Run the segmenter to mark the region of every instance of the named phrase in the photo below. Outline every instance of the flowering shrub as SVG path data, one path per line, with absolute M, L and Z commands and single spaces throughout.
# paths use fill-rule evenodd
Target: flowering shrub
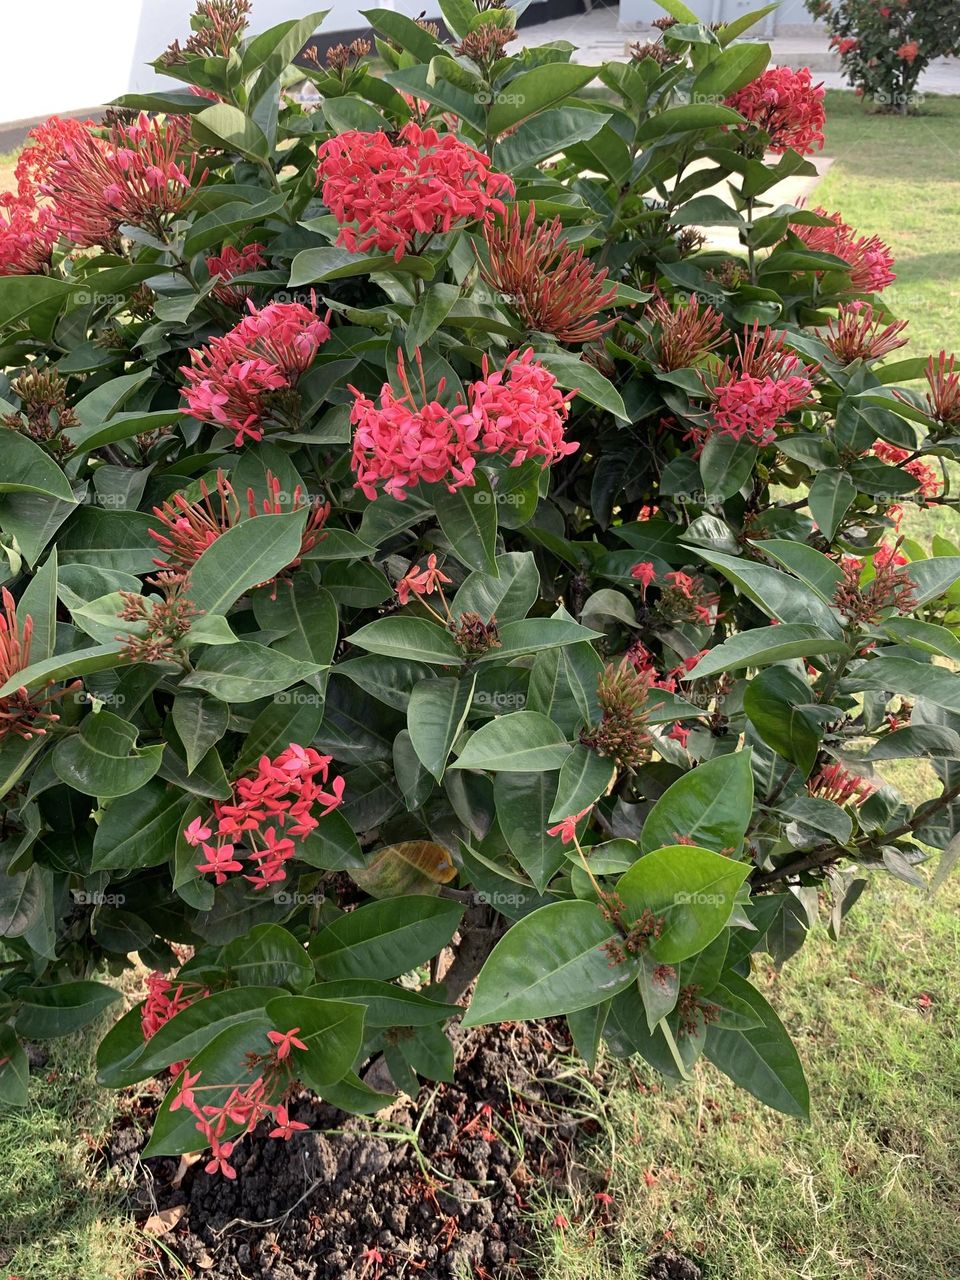
M 934 58 L 960 55 L 960 7 L 938 0 L 805 0 L 806 7 L 813 17 L 825 22 L 831 34 L 830 44 L 838 53 L 845 73 L 857 93 L 869 97 L 875 106 L 884 111 L 907 114 L 917 101 L 915 89 L 921 74 Z
M 102 126 L 52 120 L 33 132 L 0 226 L 0 345 L 4 363 L 0 527 L 7 575 L 0 621 L 0 760 L 4 813 L 0 861 L 0 1097 L 26 1100 L 26 1042 L 83 1027 L 119 998 L 110 981 L 136 956 L 150 972 L 145 1000 L 114 1023 L 99 1048 L 100 1079 L 117 1087 L 159 1074 L 169 1084 L 149 1152 L 210 1148 L 209 1171 L 231 1178 L 234 1143 L 255 1125 L 294 1141 L 288 1103 L 299 1086 L 356 1112 L 455 1069 L 445 1025 L 564 1015 L 583 1056 L 637 1054 L 678 1081 L 702 1055 L 773 1107 L 802 1116 L 809 1106 L 801 1063 L 776 1013 L 749 980 L 756 953 L 787 957 L 823 909 L 836 928 L 875 871 L 915 882 L 932 846 L 949 863 L 960 818 L 959 549 L 939 538 L 932 558 L 900 529 L 909 504 L 941 504 L 960 436 L 960 375 L 952 356 L 897 360 L 905 336 L 877 295 L 894 277 L 889 251 L 827 211 L 771 204 L 766 195 L 822 142 L 822 94 L 809 75 L 766 71 L 767 47 L 735 42 L 738 29 L 670 23 L 628 63 L 574 66 L 560 46 L 510 55 L 511 10 L 446 3 L 447 35 L 388 10 L 370 11 L 384 74 L 369 69 L 366 41 L 291 65 L 319 16 L 246 38 L 241 3 L 203 4 L 189 39 L 157 63 L 187 87 L 120 101 Z M 881 780 L 879 764 L 901 757 L 929 759 L 942 793 L 914 809 Z M 737 227 L 740 253 L 707 242 L 710 226 Z M 307 105 L 289 89 L 303 77 L 319 91 Z

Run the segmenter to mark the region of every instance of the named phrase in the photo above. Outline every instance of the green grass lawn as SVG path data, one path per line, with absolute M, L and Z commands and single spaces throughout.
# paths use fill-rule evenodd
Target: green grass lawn
M 960 1008 L 956 979 L 960 954 L 960 880 L 932 900 L 891 880 L 876 878 L 837 944 L 820 932 L 780 974 L 764 973 L 763 986 L 795 1036 L 811 1085 L 813 1120 L 809 1126 L 772 1114 L 705 1067 L 692 1086 L 668 1095 L 643 1068 L 612 1067 L 603 1082 L 605 1107 L 594 1083 L 583 1081 L 585 1102 L 603 1123 L 567 1186 L 540 1193 L 536 1207 L 543 1241 L 542 1280 L 636 1280 L 647 1275 L 647 1259 L 657 1248 L 674 1247 L 700 1261 L 706 1280 L 960 1280 L 960 1056 Z M 39 1073 L 29 1109 L 0 1115 L 0 1275 L 41 1280 L 145 1280 L 146 1250 L 124 1214 L 122 1188 L 93 1165 L 89 1154 L 111 1115 L 112 1098 L 94 1089 L 87 1043 L 60 1041 L 48 1067 Z M 898 280 L 885 295 L 894 313 L 910 319 L 910 354 L 960 347 L 960 98 L 928 98 L 923 116 L 906 119 L 867 115 L 852 94 L 830 93 L 826 153 L 836 160 L 812 200 L 837 210 L 864 234 L 880 233 L 894 251 Z M 944 515 L 922 512 L 913 518 L 911 534 L 928 539 Z M 597 1191 L 612 1195 L 611 1227 L 599 1223 Z M 559 1213 L 570 1226 L 552 1226 Z M 909 775 L 906 790 L 921 786 Z

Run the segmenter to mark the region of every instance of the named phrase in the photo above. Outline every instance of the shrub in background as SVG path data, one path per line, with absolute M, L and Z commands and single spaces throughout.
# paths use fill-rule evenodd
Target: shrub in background
M 841 0 L 805 0 L 806 7 L 813 17 L 825 22 L 831 34 L 831 46 L 837 50 L 844 71 L 857 93 L 867 96 L 881 110 L 906 114 L 917 101 L 915 89 L 921 74 L 933 59 L 960 54 L 960 7 L 938 0 Z
M 4 811 L 0 860 L 0 1093 L 13 1104 L 27 1099 L 25 1042 L 81 1028 L 119 998 L 111 982 L 136 956 L 152 971 L 145 999 L 116 1022 L 99 1049 L 100 1079 L 114 1087 L 169 1073 L 149 1154 L 210 1147 L 209 1170 L 232 1178 L 232 1143 L 263 1119 L 279 1140 L 297 1133 L 290 1100 L 300 1084 L 349 1111 L 379 1110 L 387 1082 L 409 1091 L 455 1071 L 447 1026 L 475 978 L 467 1024 L 565 1015 L 583 1056 L 638 1054 L 675 1081 L 702 1055 L 773 1107 L 804 1116 L 808 1089 L 790 1036 L 749 978 L 755 952 L 789 956 L 823 908 L 836 930 L 874 871 L 916 882 L 931 845 L 951 864 L 960 817 L 959 549 L 938 540 L 933 558 L 897 532 L 907 504 L 943 502 L 960 420 L 960 383 L 952 359 L 887 361 L 905 339 L 878 296 L 893 277 L 889 252 L 826 211 L 772 205 L 766 195 L 822 141 L 823 97 L 806 73 L 766 69 L 767 46 L 736 41 L 751 19 L 710 30 L 674 0 L 660 38 L 626 63 L 574 66 L 566 43 L 509 54 L 515 14 L 504 8 L 442 0 L 446 32 L 379 8 L 368 13 L 382 67 L 373 71 L 366 41 L 291 65 L 321 15 L 245 37 L 243 4 L 208 0 L 188 41 L 159 60 L 186 88 L 123 98 L 102 126 L 53 120 L 35 130 L 0 221 L 0 351 L 5 366 L 0 517 L 5 573 L 0 639 L 0 759 Z M 943 782 L 940 796 L 914 810 L 873 774 L 878 761 L 928 758 Z M 707 245 L 708 227 L 735 233 L 731 250 Z M 318 92 L 309 104 L 289 90 L 305 78 Z

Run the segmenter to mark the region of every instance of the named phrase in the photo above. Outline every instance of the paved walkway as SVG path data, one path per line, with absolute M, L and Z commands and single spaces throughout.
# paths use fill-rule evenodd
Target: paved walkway
M 631 44 L 639 40 L 659 38 L 659 33 L 650 28 L 619 26 L 616 9 L 603 8 L 521 29 L 517 39 L 522 46 L 538 45 L 564 39 L 575 45 L 574 61 L 586 64 L 624 58 Z M 795 67 L 808 66 L 827 88 L 850 88 L 841 72 L 839 59 L 829 47 L 826 31 L 812 27 L 805 33 L 759 37 L 771 45 L 773 63 Z M 917 91 L 927 94 L 960 94 L 960 59 L 937 59 L 921 77 Z

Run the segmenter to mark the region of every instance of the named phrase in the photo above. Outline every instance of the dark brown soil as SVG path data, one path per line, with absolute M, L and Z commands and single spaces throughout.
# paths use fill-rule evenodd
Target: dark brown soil
M 105 1157 L 112 1163 L 138 1167 L 138 1211 L 145 1216 L 185 1205 L 185 1210 L 163 1240 L 194 1276 L 210 1280 L 467 1280 L 536 1277 L 530 1256 L 534 1240 L 526 1199 L 531 1187 L 566 1175 L 576 1134 L 596 1126 L 581 1113 L 577 1096 L 559 1080 L 570 1046 L 561 1023 L 492 1027 L 460 1044 L 457 1083 L 424 1088 L 418 1101 L 395 1111 L 386 1123 L 350 1117 L 305 1095 L 291 1106 L 291 1117 L 312 1127 L 285 1143 L 253 1134 L 235 1149 L 236 1181 L 203 1173 L 203 1162 L 190 1166 L 177 1186 L 178 1160 L 163 1157 L 136 1163 L 146 1133 L 133 1120 L 115 1131 Z

